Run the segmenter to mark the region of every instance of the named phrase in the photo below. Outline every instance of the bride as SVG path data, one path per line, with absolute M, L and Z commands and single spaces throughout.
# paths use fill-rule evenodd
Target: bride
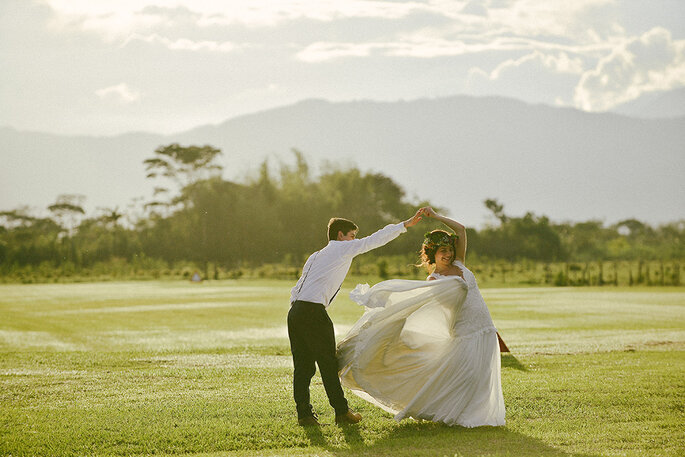
M 431 271 L 427 281 L 389 279 L 374 286 L 360 285 L 349 294 L 354 301 L 366 307 L 366 311 L 338 345 L 338 353 L 341 381 L 356 394 L 395 415 L 397 421 L 407 417 L 470 427 L 486 425 L 497 426 L 505 424 L 505 411 L 500 378 L 500 352 L 496 330 L 473 273 L 464 265 L 466 246 L 466 232 L 464 226 L 453 220 L 437 214 L 431 207 L 425 207 L 424 214 L 443 223 L 453 230 L 454 234 L 439 230 L 427 233 L 421 251 L 422 264 Z

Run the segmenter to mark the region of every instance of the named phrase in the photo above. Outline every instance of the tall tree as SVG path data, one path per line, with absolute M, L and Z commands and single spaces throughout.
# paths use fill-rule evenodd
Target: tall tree
M 165 146 L 161 146 L 156 149 L 153 157 L 144 160 L 147 178 L 154 179 L 161 178 L 165 181 L 169 181 L 176 186 L 175 192 L 182 192 L 179 196 L 170 201 L 160 200 L 160 195 L 169 194 L 172 190 L 162 185 L 155 187 L 155 200 L 147 204 L 150 208 L 169 206 L 182 202 L 183 190 L 188 186 L 201 180 L 219 176 L 223 167 L 215 162 L 220 154 L 220 150 L 209 145 L 199 146 L 182 146 L 176 143 Z
M 68 236 L 72 236 L 75 229 L 80 219 L 85 213 L 83 206 L 85 202 L 85 196 L 76 194 L 64 194 L 58 196 L 56 202 L 48 207 L 48 209 L 54 216 L 65 231 Z
M 502 224 L 506 223 L 508 218 L 504 213 L 504 209 L 503 204 L 501 204 L 495 199 L 486 199 L 484 202 L 485 205 Z

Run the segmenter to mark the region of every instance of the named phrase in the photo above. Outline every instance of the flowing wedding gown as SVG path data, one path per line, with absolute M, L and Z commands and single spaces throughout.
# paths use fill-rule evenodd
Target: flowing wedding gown
M 357 395 L 394 414 L 397 421 L 407 417 L 470 427 L 486 425 L 497 426 L 505 424 L 505 409 L 501 386 L 500 352 L 495 328 L 474 276 L 460 261 L 454 261 L 465 277 L 431 274 L 436 280 L 428 281 L 406 280 L 387 280 L 370 288 L 365 284 L 359 286 L 349 294 L 354 301 L 366 307 L 366 311 L 338 345 L 338 353 L 341 381 Z

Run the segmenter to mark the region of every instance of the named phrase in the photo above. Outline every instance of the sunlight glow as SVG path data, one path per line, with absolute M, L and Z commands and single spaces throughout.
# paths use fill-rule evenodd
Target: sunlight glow
M 637 98 L 647 92 L 668 90 L 685 87 L 685 40 L 673 40 L 669 31 L 662 28 L 656 27 L 639 37 L 627 39 L 613 50 L 610 54 L 599 60 L 597 66 L 583 74 L 575 90 L 574 102 L 578 108 L 591 111 L 598 111 L 610 109 L 617 105 Z

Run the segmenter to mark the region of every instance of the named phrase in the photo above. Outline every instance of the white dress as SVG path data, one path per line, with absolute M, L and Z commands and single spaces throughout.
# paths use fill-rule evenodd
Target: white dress
M 388 280 L 372 286 L 360 285 L 350 293 L 351 299 L 367 308 L 365 313 L 350 330 L 338 346 L 341 382 L 357 395 L 394 414 L 397 421 L 407 417 L 470 427 L 486 425 L 497 426 L 505 424 L 505 409 L 501 385 L 500 351 L 495 327 L 474 276 L 460 261 L 454 262 L 463 272 L 464 278 L 434 274 L 434 281 L 400 280 Z

